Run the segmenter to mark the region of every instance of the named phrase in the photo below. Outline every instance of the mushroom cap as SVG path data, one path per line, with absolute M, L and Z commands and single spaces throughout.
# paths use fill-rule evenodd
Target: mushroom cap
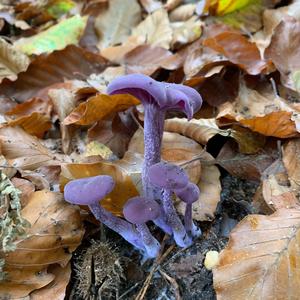
M 149 169 L 148 174 L 149 181 L 155 186 L 161 188 L 170 190 L 181 189 L 185 187 L 188 183 L 189 179 L 186 173 L 183 169 L 176 165 L 164 162 L 160 162 L 151 166 Z
M 183 189 L 179 189 L 174 191 L 177 197 L 178 197 L 183 201 L 188 204 L 191 204 L 195 202 L 199 199 L 200 191 L 197 185 L 191 182 L 189 182 Z
M 113 179 L 111 176 L 103 175 L 89 177 L 78 179 L 73 180 L 67 183 L 64 189 L 64 196 L 66 201 L 73 204 L 84 205 L 89 205 L 97 203 L 113 190 L 115 184 Z
M 148 103 L 156 104 L 159 107 L 164 110 L 171 109 L 177 109 L 182 111 L 186 114 L 188 119 L 191 119 L 194 113 L 199 110 L 202 104 L 202 99 L 199 93 L 193 88 L 180 84 L 160 82 L 155 80 L 148 76 L 141 74 L 130 74 L 115 78 L 108 86 L 107 89 L 107 94 L 130 94 L 139 99 L 144 105 Z
M 123 212 L 125 219 L 134 224 L 142 224 L 147 222 L 148 221 L 153 220 L 159 217 L 160 213 L 160 206 L 155 200 L 144 198 L 146 197 L 133 197 L 127 201 L 123 208 Z

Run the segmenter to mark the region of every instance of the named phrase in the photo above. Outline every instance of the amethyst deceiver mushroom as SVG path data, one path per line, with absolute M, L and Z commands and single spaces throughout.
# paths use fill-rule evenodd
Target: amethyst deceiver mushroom
M 119 234 L 130 243 L 139 249 L 145 250 L 139 234 L 129 222 L 117 217 L 102 207 L 99 203 L 104 197 L 112 191 L 115 185 L 112 176 L 100 175 L 99 176 L 89 177 L 73 180 L 67 183 L 64 189 L 64 196 L 66 201 L 73 204 L 82 205 L 88 205 L 90 209 L 96 218 L 105 225 Z
M 128 200 L 125 205 L 123 209 L 123 213 L 125 218 L 130 222 L 136 225 L 137 230 L 140 234 L 144 245 L 146 250 L 146 253 L 149 258 L 153 258 L 157 256 L 159 252 L 160 248 L 160 244 L 153 236 L 150 232 L 145 222 L 151 221 L 155 221 L 154 220 L 159 217 L 160 211 L 160 206 L 155 200 L 149 199 L 142 197 L 135 197 Z
M 108 94 L 131 94 L 140 100 L 144 107 L 144 162 L 142 172 L 142 179 L 144 192 L 144 196 L 148 198 L 156 198 L 158 193 L 149 183 L 148 176 L 148 170 L 151 165 L 160 162 L 161 156 L 161 145 L 164 125 L 165 111 L 172 109 L 182 110 L 190 120 L 194 113 L 201 107 L 202 101 L 201 97 L 197 91 L 190 87 L 179 84 L 160 82 L 155 80 L 148 76 L 141 74 L 131 74 L 118 77 L 108 85 L 107 90 Z
M 184 222 L 187 233 L 191 235 L 193 237 L 199 237 L 201 234 L 201 229 L 196 226 L 193 221 L 192 216 L 192 204 L 198 200 L 199 199 L 200 191 L 197 185 L 191 182 L 190 182 L 183 188 L 174 190 L 174 191 L 178 198 L 180 198 L 182 201 L 186 203 L 186 207 L 185 211 Z
M 151 184 L 162 189 L 163 189 L 163 205 L 164 211 L 166 215 L 167 224 L 172 228 L 173 236 L 176 243 L 181 247 L 186 247 L 190 245 L 192 241 L 181 221 L 177 214 L 176 210 L 173 204 L 173 194 L 174 190 L 183 189 L 189 183 L 189 179 L 187 175 L 183 169 L 175 165 L 165 162 L 161 162 L 150 166 L 148 174 Z

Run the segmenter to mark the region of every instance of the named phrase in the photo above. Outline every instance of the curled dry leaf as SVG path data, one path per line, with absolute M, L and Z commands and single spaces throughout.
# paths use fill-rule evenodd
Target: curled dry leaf
M 269 47 L 265 51 L 265 57 L 272 60 L 276 67 L 280 72 L 283 84 L 287 87 L 299 92 L 300 90 L 300 71 L 299 73 L 300 66 L 300 39 L 299 35 L 300 27 L 300 21 L 297 20 L 291 17 L 285 17 L 275 29 Z
M 60 165 L 65 158 L 57 154 L 53 154 L 52 152 L 42 145 L 40 141 L 36 138 L 30 135 L 20 128 L 15 127 L 5 127 L 0 129 L 0 138 L 1 152 L 6 158 L 10 165 L 25 170 L 34 170 L 41 166 L 54 165 Z
M 246 87 L 245 83 L 241 82 L 238 96 L 234 102 L 226 102 L 219 107 L 219 113 L 217 118 L 221 125 L 235 121 L 246 127 L 247 127 L 254 131 L 266 136 L 272 136 L 282 138 L 297 136 L 299 135 L 296 124 L 298 123 L 297 110 L 283 99 L 269 92 L 262 94 L 255 90 L 250 89 Z M 296 121 L 292 121 L 293 117 L 295 117 Z
M 115 182 L 115 186 L 112 192 L 105 197 L 101 202 L 101 205 L 116 215 L 122 215 L 123 207 L 126 202 L 129 198 L 137 196 L 138 192 L 129 175 L 129 172 L 125 168 L 118 166 L 118 164 L 113 162 L 109 162 L 101 161 L 102 162 L 90 163 L 86 163 L 68 164 L 62 165 L 60 180 L 61 190 L 65 185 L 65 184 L 71 180 L 81 178 L 92 176 L 101 175 L 107 175 L 112 176 Z
M 0 82 L 1 82 L 3 78 L 8 78 L 11 80 L 16 80 L 17 78 L 17 74 L 21 72 L 26 70 L 30 62 L 29 58 L 26 55 L 19 51 L 12 45 L 6 42 L 4 39 L 0 38 Z
M 185 21 L 189 19 L 194 15 L 196 8 L 196 4 L 192 3 L 188 3 L 190 4 L 185 4 L 180 6 L 172 11 L 169 16 L 171 22 Z
M 246 37 L 239 33 L 229 31 L 220 33 L 212 37 L 207 38 L 202 42 L 205 46 L 209 47 L 225 56 L 230 62 L 237 65 L 248 73 L 252 75 L 257 75 L 267 71 L 271 66 L 270 62 L 261 59 L 259 50 L 255 43 L 250 42 Z
M 100 40 L 98 44 L 98 48 L 101 49 L 106 48 L 110 46 L 124 42 L 130 34 L 131 28 L 135 26 L 140 22 L 141 18 L 141 10 L 136 0 L 110 0 L 108 9 L 103 11 L 99 14 L 95 20 L 95 27 L 96 31 L 100 37 Z
M 21 211 L 23 217 L 30 222 L 31 226 L 27 231 L 27 236 L 17 240 L 17 247 L 15 251 L 6 253 L 4 270 L 7 274 L 5 280 L 0 283 L 0 295 L 13 298 L 19 298 L 27 296 L 31 292 L 47 285 L 54 280 L 55 275 L 47 271 L 48 266 L 54 264 L 58 264 L 63 267 L 66 266 L 71 258 L 71 254 L 77 247 L 80 243 L 84 232 L 81 221 L 79 211 L 76 207 L 69 204 L 63 200 L 62 195 L 44 190 L 33 193 L 29 200 L 27 205 Z
M 23 207 L 25 207 L 27 205 L 30 198 L 30 197 L 35 190 L 35 187 L 33 183 L 28 180 L 21 178 L 20 178 L 15 177 L 11 179 L 11 181 L 15 188 L 21 191 L 20 200 L 22 208 Z
M 297 299 L 299 295 L 299 287 L 300 281 L 299 270 L 300 258 L 298 251 L 300 244 L 300 209 L 282 209 L 269 216 L 257 215 L 251 215 L 242 220 L 231 232 L 229 242 L 225 249 L 221 252 L 218 266 L 213 271 L 214 286 L 218 299 L 230 300 L 234 299 L 236 300 L 277 299 Z
M 82 103 L 71 112 L 65 119 L 63 123 L 65 125 L 75 124 L 80 125 L 91 125 L 100 120 L 104 119 L 114 113 L 125 110 L 132 106 L 141 103 L 133 96 L 126 94 L 111 95 L 99 94 L 95 96 Z
M 73 45 L 71 45 L 60 51 L 55 51 L 48 55 L 39 56 L 35 59 L 34 59 L 25 72 L 20 73 L 17 80 L 13 82 L 9 80 L 5 79 L 0 86 L 1 94 L 14 98 L 21 102 L 33 97 L 38 97 L 38 95 L 43 90 L 54 84 L 60 83 L 68 79 L 72 79 L 76 78 L 76 74 L 80 74 L 81 78 L 84 78 L 93 73 L 97 73 L 103 71 L 107 65 L 107 61 L 101 56 L 87 51 Z M 42 97 L 47 99 L 47 92 L 46 97 Z
M 87 16 L 83 17 L 76 15 L 72 17 L 64 20 L 46 30 L 28 38 L 22 38 L 18 40 L 15 43 L 16 48 L 25 53 L 30 55 L 34 54 L 38 55 L 44 53 L 48 53 L 57 50 L 63 49 L 67 46 L 71 44 L 77 44 L 85 28 L 87 21 Z
M 169 20 L 167 12 L 163 9 L 159 9 L 154 12 L 146 17 L 139 25 L 132 30 L 132 36 L 143 37 L 143 43 L 164 48 L 169 49 L 172 38 L 172 31 Z

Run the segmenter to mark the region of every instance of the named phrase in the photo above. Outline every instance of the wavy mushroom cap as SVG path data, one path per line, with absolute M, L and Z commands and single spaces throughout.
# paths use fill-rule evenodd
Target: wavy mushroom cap
M 129 199 L 126 203 L 123 209 L 123 212 L 125 219 L 134 224 L 140 224 L 148 222 L 146 221 L 154 220 L 159 217 L 160 212 L 160 208 L 159 204 L 155 201 L 144 197 L 136 197 Z
M 111 176 L 103 175 L 89 177 L 78 179 L 73 180 L 67 183 L 64 189 L 64 196 L 66 201 L 73 204 L 84 205 L 89 205 L 97 203 L 113 190 L 115 184 L 113 179 Z
M 139 99 L 143 104 L 152 103 L 164 110 L 173 109 L 177 109 L 182 111 L 187 115 L 188 119 L 191 119 L 194 113 L 199 110 L 202 104 L 202 99 L 199 93 L 193 88 L 180 84 L 160 82 L 155 80 L 148 76 L 141 74 L 131 74 L 122 76 L 115 79 L 108 85 L 107 90 L 108 94 L 130 94 Z
M 176 165 L 164 162 L 160 162 L 151 166 L 148 173 L 149 181 L 155 186 L 160 188 L 172 190 L 181 189 L 185 187 L 188 183 L 189 179 L 186 173 L 183 169 Z
M 177 196 L 183 201 L 188 204 L 191 204 L 195 202 L 199 199 L 200 193 L 200 191 L 197 185 L 191 182 L 189 182 L 185 188 L 177 190 L 174 191 Z

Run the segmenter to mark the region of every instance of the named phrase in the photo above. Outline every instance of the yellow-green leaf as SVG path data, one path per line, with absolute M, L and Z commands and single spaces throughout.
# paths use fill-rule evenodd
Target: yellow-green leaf
M 50 0 L 46 8 L 47 12 L 53 17 L 57 19 L 58 18 L 68 12 L 74 7 L 75 7 L 75 2 L 74 2 L 71 0 L 52 0 L 51 2 Z
M 59 23 L 40 33 L 34 36 L 28 38 L 24 38 L 19 40 L 15 43 L 16 47 L 23 52 L 30 55 L 34 54 L 38 55 L 42 53 L 48 53 L 53 51 L 62 49 L 71 44 L 77 44 L 79 39 L 84 31 L 87 21 L 87 17 L 82 17 L 77 15 L 65 20 L 64 20 Z

